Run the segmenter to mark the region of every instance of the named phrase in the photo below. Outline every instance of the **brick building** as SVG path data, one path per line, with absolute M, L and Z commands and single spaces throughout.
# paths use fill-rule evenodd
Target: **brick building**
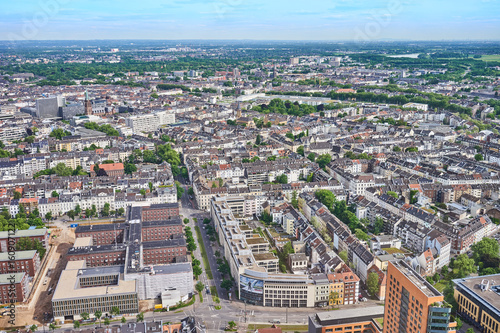
M 14 261 L 8 253 L 9 252 L 4 252 L 0 253 L 0 274 L 15 273 L 19 273 L 23 272 L 27 273 L 29 277 L 34 277 L 38 271 L 40 267 L 40 256 L 36 250 L 29 250 L 27 251 L 16 251 L 14 255 Z
M 144 265 L 151 265 L 168 264 L 178 262 L 184 259 L 176 259 L 186 256 L 187 253 L 186 242 L 184 238 L 178 238 L 176 239 L 172 239 L 160 241 L 147 242 L 143 243 L 143 259 Z
M 178 203 L 166 203 L 162 204 L 154 204 L 148 207 L 142 207 L 141 216 L 143 222 L 164 220 L 168 219 L 172 217 L 179 216 L 179 207 Z
M 114 163 L 110 164 L 102 164 L 98 165 L 98 169 L 96 174 L 95 167 L 96 166 L 92 166 L 91 171 L 91 177 L 99 176 L 116 177 L 122 177 L 124 174 L 124 164 L 122 163 Z
M 41 229 L 25 230 L 17 230 L 14 232 L 4 231 L 0 232 L 0 252 L 8 252 L 8 245 L 9 237 L 15 245 L 20 238 L 29 238 L 33 240 L 35 239 L 40 241 L 42 245 L 46 248 L 48 244 L 48 232 L 46 228 Z
M 85 226 L 79 225 L 75 230 L 76 238 L 88 237 L 92 237 L 93 245 L 106 245 L 118 243 L 123 243 L 123 236 L 125 228 L 125 224 L 123 223 L 112 224 L 86 225 Z
M 29 285 L 29 279 L 28 275 L 24 272 L 18 273 L 0 274 L 0 288 L 1 292 L 0 297 L 0 303 L 4 304 L 11 303 L 24 302 L 28 297 L 30 292 Z M 10 296 L 15 293 L 15 298 Z M 11 293 L 11 295 L 8 294 Z
M 171 219 L 164 221 L 151 221 L 142 223 L 142 241 L 145 242 L 161 240 L 170 239 L 174 235 L 183 233 L 183 227 L 181 219 Z

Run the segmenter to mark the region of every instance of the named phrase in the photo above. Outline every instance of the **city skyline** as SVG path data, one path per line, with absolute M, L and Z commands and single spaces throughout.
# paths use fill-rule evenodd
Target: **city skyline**
M 197 0 L 157 2 L 145 1 L 139 3 L 110 1 L 105 2 L 89 1 L 45 0 L 37 3 L 11 2 L 4 5 L 4 9 L 0 15 L 0 40 L 150 39 L 240 39 L 263 40 L 353 40 L 357 41 L 394 40 L 498 40 L 500 29 L 498 14 L 500 5 L 497 0 L 474 2 L 464 0 L 454 1 L 441 1 L 438 5 L 429 0 L 417 2 L 407 0 L 379 1 L 359 1 L 355 3 L 341 0 L 331 2 L 317 1 L 306 7 L 302 1 L 275 1 L 268 3 L 261 1 L 222 0 L 206 1 Z

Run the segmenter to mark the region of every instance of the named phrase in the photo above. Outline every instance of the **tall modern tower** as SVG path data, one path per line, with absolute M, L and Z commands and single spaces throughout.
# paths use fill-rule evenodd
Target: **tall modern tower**
M 456 322 L 450 322 L 451 306 L 444 301 L 444 296 L 422 277 L 407 263 L 403 259 L 389 262 L 387 274 L 387 284 L 383 328 L 383 333 L 455 333 Z
M 84 106 L 85 114 L 89 116 L 93 114 L 92 109 L 92 103 L 89 98 L 88 92 L 86 89 L 85 93 L 85 97 Z

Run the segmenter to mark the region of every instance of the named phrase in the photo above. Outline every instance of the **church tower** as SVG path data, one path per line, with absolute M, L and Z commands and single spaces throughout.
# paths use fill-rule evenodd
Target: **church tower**
M 85 97 L 84 106 L 85 114 L 88 116 L 92 115 L 92 103 L 89 98 L 87 89 L 85 92 Z

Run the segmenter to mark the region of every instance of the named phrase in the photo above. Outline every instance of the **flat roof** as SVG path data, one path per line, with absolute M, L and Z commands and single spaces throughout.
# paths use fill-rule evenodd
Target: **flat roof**
M 53 296 L 52 302 L 78 298 L 87 298 L 125 294 L 136 293 L 136 281 L 134 280 L 127 281 L 121 280 L 118 281 L 118 285 L 102 286 L 78 288 L 79 273 L 82 267 L 75 269 L 67 266 L 68 268 L 62 271 Z M 79 264 L 80 266 L 84 265 L 84 261 L 77 261 L 75 266 Z
M 48 229 L 44 228 L 40 228 L 42 229 L 21 230 L 16 230 L 15 232 L 3 231 L 0 232 L 0 239 L 8 238 L 9 237 L 14 238 L 27 237 L 42 236 L 46 234 Z
M 22 272 L 18 273 L 12 273 L 0 274 L 0 284 L 11 284 L 12 282 L 12 276 L 14 279 L 14 283 L 16 283 L 20 282 L 22 278 L 26 273 L 25 272 Z
M 409 281 L 410 281 L 424 294 L 429 297 L 435 297 L 442 296 L 442 294 L 418 273 L 412 268 L 403 260 L 393 260 L 395 261 L 390 261 L 399 271 L 407 277 Z
M 324 325 L 328 325 L 330 323 L 341 320 L 345 322 L 347 321 L 354 322 L 364 320 L 368 317 L 373 318 L 378 318 L 384 316 L 384 306 L 378 306 L 367 307 L 363 307 L 361 311 L 353 311 L 352 309 L 340 310 L 323 312 L 319 312 L 315 315 L 320 324 Z
M 21 260 L 32 259 L 38 251 L 34 250 L 28 250 L 26 251 L 15 251 L 14 256 L 15 260 Z M 8 253 L 9 252 L 4 252 L 0 253 L 0 261 L 5 261 L 12 260 L 12 259 Z
M 466 289 L 470 295 L 476 298 L 480 302 L 484 303 L 488 307 L 500 317 L 500 274 L 491 275 L 465 278 L 453 280 L 454 283 L 460 288 Z M 487 280 L 489 283 L 487 290 L 482 291 L 480 287 L 484 280 L 485 284 Z
M 77 248 L 82 247 L 87 247 L 92 246 L 93 242 L 93 241 L 92 237 L 79 237 L 75 239 L 75 244 L 74 242 L 73 247 Z

